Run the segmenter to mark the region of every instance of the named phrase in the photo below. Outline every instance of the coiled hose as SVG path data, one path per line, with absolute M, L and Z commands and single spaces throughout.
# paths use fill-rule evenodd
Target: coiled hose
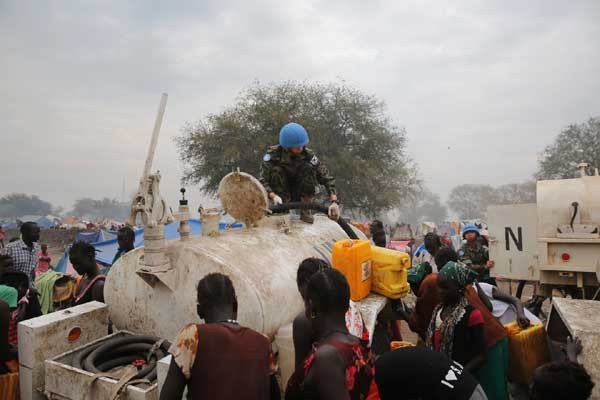
M 281 213 L 286 212 L 293 209 L 297 209 L 318 211 L 324 213 L 328 215 L 329 207 L 325 205 L 317 203 L 293 202 L 286 203 L 277 205 L 270 205 L 269 210 L 274 213 Z M 356 234 L 350 226 L 347 221 L 340 216 L 337 221 L 336 221 L 348 236 L 351 239 L 359 239 Z
M 170 343 L 157 337 L 132 335 L 133 336 L 119 336 L 87 348 L 74 357 L 72 363 L 73 367 L 95 373 L 101 373 L 106 372 L 116 367 L 139 364 L 138 369 L 138 373 L 132 379 L 146 379 L 153 382 L 157 376 L 156 365 L 159 360 L 167 355 L 168 349 Z

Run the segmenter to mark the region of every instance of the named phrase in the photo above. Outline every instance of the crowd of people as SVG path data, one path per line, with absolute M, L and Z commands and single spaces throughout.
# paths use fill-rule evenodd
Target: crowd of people
M 62 293 L 58 284 L 64 277 L 64 289 L 70 294 L 60 303 L 60 309 L 94 301 L 104 302 L 104 284 L 107 268 L 96 263 L 96 251 L 93 245 L 82 241 L 74 242 L 68 250 L 69 260 L 77 274 L 77 278 L 62 275 L 54 271 L 51 264 L 51 256 L 46 244 L 39 245 L 40 229 L 35 222 L 24 222 L 20 228 L 20 238 L 11 239 L 7 245 L 0 250 L 0 374 L 17 371 L 15 361 L 18 360 L 18 342 L 17 327 L 18 323 L 44 314 L 53 310 L 53 303 L 58 293 Z M 124 227 L 119 230 L 117 238 L 119 248 L 114 261 L 133 249 L 135 236 L 132 228 Z
M 349 295 L 349 286 L 344 276 L 322 259 L 308 258 L 300 263 L 297 274 L 298 289 L 306 309 L 294 319 L 293 336 L 296 369 L 284 388 L 278 387 L 274 374 L 271 350 L 264 337 L 250 361 L 246 352 L 221 354 L 223 349 L 249 348 L 249 344 L 241 339 L 248 330 L 236 321 L 237 302 L 232 284 L 228 277 L 221 274 L 212 274 L 202 279 L 198 285 L 198 314 L 206 323 L 202 325 L 189 325 L 182 330 L 171 350 L 173 358 L 161 399 L 180 398 L 186 386 L 192 399 L 201 398 L 208 392 L 215 399 L 279 399 L 281 390 L 285 399 L 508 399 L 508 337 L 503 325 L 516 320 L 522 328 L 541 321 L 525 308 L 519 300 L 500 290 L 489 276 L 489 270 L 495 266 L 480 241 L 477 228 L 467 227 L 464 233 L 465 244 L 458 252 L 444 244 L 437 234 L 429 232 L 424 239 L 427 252 L 410 270 L 408 279 L 416 300 L 414 310 L 408 310 L 397 302 L 396 312 L 420 338 L 415 346 L 402 347 L 376 356 L 369 347 L 369 333 Z M 594 384 L 583 366 L 577 363 L 577 355 L 581 348 L 577 340 L 569 340 L 564 358 L 541 365 L 535 371 L 532 384 L 524 398 L 585 400 L 590 397 Z M 233 375 L 242 357 L 250 365 L 262 364 L 252 370 L 261 373 L 250 385 L 247 374 Z M 375 240 L 384 227 L 378 220 L 371 224 L 371 233 L 374 244 L 385 246 L 385 237 Z M 199 346 L 205 336 L 207 343 L 221 343 L 219 347 Z M 218 371 L 209 367 L 219 360 Z M 222 387 L 215 389 L 215 382 L 223 382 Z M 204 379 L 209 368 L 211 380 Z
M 197 293 L 197 311 L 204 324 L 191 324 L 183 328 L 169 351 L 173 356 L 161 399 L 181 398 L 186 386 L 191 399 L 279 399 L 282 392 L 285 399 L 342 399 L 347 400 L 374 399 L 507 399 L 507 340 L 504 328 L 481 299 L 485 294 L 476 280 L 478 274 L 458 261 L 458 254 L 452 249 L 440 248 L 435 256 L 438 272 L 423 273 L 423 265 L 411 271 L 411 284 L 417 295 L 417 310 L 405 316 L 421 339 L 418 345 L 391 350 L 376 358 L 369 347 L 369 334 L 364 324 L 353 324 L 353 306 L 346 277 L 323 260 L 314 258 L 304 259 L 299 265 L 297 275 L 298 290 L 304 301 L 305 310 L 294 319 L 293 334 L 296 369 L 285 388 L 279 388 L 268 338 L 239 324 L 237 317 L 238 304 L 232 282 L 225 274 L 213 273 L 199 281 Z M 567 359 L 542 365 L 536 370 L 530 392 L 530 399 L 588 399 L 594 384 L 586 371 L 576 360 L 579 343 L 571 340 L 567 347 Z M 521 325 L 529 324 L 529 318 L 516 306 L 515 316 Z M 432 282 L 426 292 L 420 291 L 425 280 Z M 425 296 L 437 298 L 423 303 Z

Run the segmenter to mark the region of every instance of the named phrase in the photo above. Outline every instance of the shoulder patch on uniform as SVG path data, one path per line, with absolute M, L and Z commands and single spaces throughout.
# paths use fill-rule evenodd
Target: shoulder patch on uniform
M 312 160 L 311 158 L 310 163 L 314 166 L 318 165 L 319 161 L 316 155 L 313 155 Z
M 264 155 L 263 160 L 263 161 L 267 162 L 271 160 L 271 155 L 268 153 Z

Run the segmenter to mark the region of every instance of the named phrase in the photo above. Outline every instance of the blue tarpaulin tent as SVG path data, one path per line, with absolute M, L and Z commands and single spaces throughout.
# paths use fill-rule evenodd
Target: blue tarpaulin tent
M 117 233 L 113 234 L 108 231 L 104 230 L 97 230 L 99 231 L 87 232 L 78 232 L 76 237 L 76 241 L 83 241 L 89 243 L 96 243 L 110 240 L 116 238 L 116 234 Z
M 92 243 L 97 251 L 96 256 L 96 260 L 104 264 L 111 265 L 114 258 L 118 250 L 118 243 L 116 238 L 108 240 Z M 165 226 L 165 240 L 174 240 L 179 238 L 179 221 Z M 58 272 L 66 273 L 69 269 L 68 264 L 68 248 L 65 253 L 57 265 L 56 270 Z M 189 222 L 190 225 L 191 235 L 200 235 L 202 231 L 202 223 L 198 220 L 191 219 Z M 145 229 L 140 229 L 135 232 L 134 248 L 143 246 L 144 242 L 143 235 Z M 222 222 L 219 227 L 222 231 L 227 228 L 240 228 L 242 225 L 238 223 L 232 225 Z

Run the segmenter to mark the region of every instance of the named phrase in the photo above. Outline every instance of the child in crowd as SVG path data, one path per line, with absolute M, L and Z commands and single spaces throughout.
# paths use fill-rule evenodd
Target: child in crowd
M 49 270 L 51 261 L 51 256 L 50 252 L 49 252 L 46 244 L 42 244 L 41 249 L 38 253 L 38 267 L 36 271 L 36 276 L 46 272 Z

